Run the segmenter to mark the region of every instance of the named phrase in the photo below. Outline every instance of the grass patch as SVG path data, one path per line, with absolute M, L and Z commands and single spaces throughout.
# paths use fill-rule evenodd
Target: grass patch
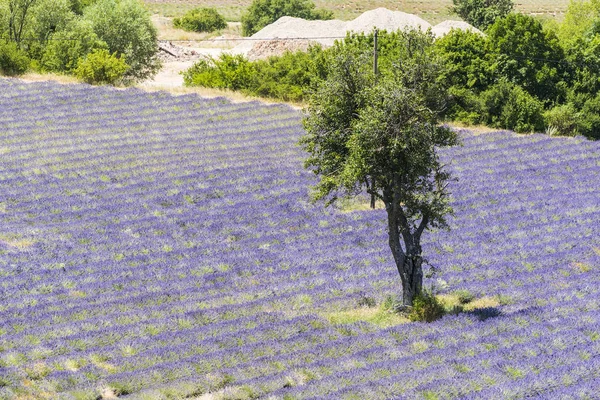
M 384 303 L 375 307 L 367 307 L 365 306 L 354 309 L 327 313 L 324 316 L 329 322 L 335 325 L 348 324 L 360 321 L 368 322 L 383 328 L 411 322 L 408 318 L 395 312 Z
M 465 294 L 461 291 L 450 294 L 445 294 L 436 296 L 443 305 L 447 313 L 455 312 L 460 310 L 468 312 L 472 312 L 480 309 L 493 308 L 501 305 L 499 299 L 492 297 L 484 297 L 477 299 L 473 298 L 472 300 L 465 302 Z
M 390 295 L 385 301 L 377 305 L 369 306 L 360 303 L 357 308 L 324 313 L 322 316 L 328 320 L 330 324 L 337 325 L 349 324 L 361 321 L 373 324 L 381 328 L 385 328 L 411 322 L 409 314 L 396 311 L 395 302 Z M 436 295 L 435 297 L 439 303 L 443 306 L 445 314 L 454 314 L 462 312 L 474 313 L 479 316 L 478 311 L 485 313 L 479 318 L 484 319 L 491 316 L 499 315 L 499 312 L 490 314 L 490 310 L 495 310 L 498 306 L 502 305 L 502 301 L 496 297 L 484 297 L 476 299 L 466 291 L 458 291 L 450 294 Z
M 366 211 L 371 209 L 370 204 L 370 199 L 367 198 L 357 197 L 350 198 L 340 199 L 337 206 L 342 212 Z M 375 204 L 375 209 L 385 209 L 385 205 L 381 200 L 377 200 Z

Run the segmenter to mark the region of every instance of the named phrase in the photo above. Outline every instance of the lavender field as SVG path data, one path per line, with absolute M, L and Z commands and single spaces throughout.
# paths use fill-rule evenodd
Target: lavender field
M 554 138 L 544 135 L 521 136 L 506 132 L 483 134 L 461 133 L 463 146 L 441 151 L 458 181 L 452 183 L 454 215 L 450 220 L 451 231 L 428 232 L 424 237 L 424 255 L 438 271 L 426 284 L 435 284 L 442 295 L 470 292 L 479 306 L 432 323 L 411 323 L 385 315 L 382 306 L 388 296 L 400 294 L 400 282 L 388 249 L 384 210 L 327 208 L 309 202 L 310 187 L 317 179 L 302 167 L 304 155 L 296 143 L 302 134 L 301 113 L 284 105 L 269 105 L 118 89 L 0 80 L 0 399 L 95 399 L 119 397 L 141 399 L 388 399 L 598 398 L 600 376 L 600 143 L 578 138 Z

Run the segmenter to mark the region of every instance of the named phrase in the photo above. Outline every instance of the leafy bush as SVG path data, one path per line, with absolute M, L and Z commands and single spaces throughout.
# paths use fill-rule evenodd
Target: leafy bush
M 106 49 L 95 49 L 83 59 L 82 58 L 74 72 L 77 77 L 91 84 L 113 84 L 120 81 L 129 67 L 122 57 L 117 57 L 115 53 L 111 55 Z
M 591 98 L 584 103 L 579 113 L 580 117 L 578 121 L 578 131 L 582 134 L 593 139 L 600 139 L 600 95 Z
M 426 291 L 424 291 L 419 295 L 417 295 L 413 301 L 413 306 L 408 316 L 411 321 L 415 321 L 432 322 L 443 317 L 445 310 L 443 305 L 433 294 Z
M 222 29 L 227 28 L 227 23 L 223 17 L 213 8 L 197 8 L 189 11 L 181 18 L 174 18 L 173 23 L 175 27 L 189 31 L 198 32 L 211 32 Z
M 15 75 L 20 75 L 26 72 L 29 66 L 30 61 L 26 53 L 19 48 L 15 42 L 7 42 L 3 40 L 0 40 L 0 73 L 4 75 L 14 76 Z
M 458 15 L 467 22 L 476 27 L 484 30 L 493 23 L 497 19 L 505 16 L 511 12 L 514 6 L 512 0 L 453 0 L 453 4 L 452 11 Z
M 541 102 L 526 92 L 523 88 L 510 82 L 502 81 L 481 94 L 485 115 L 485 121 L 487 125 L 499 128 L 509 129 L 519 133 L 527 133 L 537 131 L 542 131 L 544 127 L 543 112 L 543 106 Z
M 224 53 L 218 59 L 200 60 L 184 73 L 184 85 L 189 86 L 199 86 L 224 89 L 239 90 L 250 95 L 273 98 L 285 101 L 302 101 L 310 88 L 314 86 L 315 82 L 324 77 L 325 72 L 322 68 L 324 61 L 325 54 L 320 46 L 313 46 L 306 52 L 287 52 L 280 56 L 271 57 L 266 60 L 250 61 L 242 55 L 231 55 Z
M 93 30 L 91 22 L 81 19 L 76 19 L 69 24 L 64 31 L 57 32 L 53 39 L 47 44 L 40 62 L 42 69 L 47 71 L 72 73 L 77 67 L 80 58 L 84 58 L 88 54 L 94 49 L 108 49 L 107 44 L 99 39 Z
M 578 134 L 579 114 L 572 103 L 557 106 L 545 112 L 544 115 L 545 124 L 554 135 L 573 136 Z
M 276 21 L 283 16 L 288 16 L 301 18 L 309 20 L 327 20 L 333 18 L 333 13 L 327 10 L 315 9 L 314 3 L 310 0 L 254 0 L 247 11 L 242 17 L 242 27 L 243 35 L 250 36 L 262 29 L 264 27 Z
M 242 55 L 231 55 L 223 52 L 217 59 L 206 60 L 202 59 L 197 62 L 189 69 L 184 72 L 184 84 L 187 86 L 199 86 L 213 88 L 236 90 L 246 90 L 254 86 L 253 81 L 255 77 L 255 72 L 252 64 L 247 58 Z
M 120 56 L 124 56 L 127 61 L 129 67 L 123 78 L 128 81 L 132 80 L 137 81 L 143 80 L 155 74 L 161 66 L 158 55 L 157 31 L 150 19 L 148 12 L 140 2 L 136 0 L 97 0 L 97 2 L 84 10 L 84 17 L 91 21 L 94 31 L 102 41 L 106 43 L 111 54 L 115 53 Z
M 484 122 L 485 110 L 481 98 L 472 90 L 458 86 L 454 86 L 448 89 L 449 96 L 449 100 L 447 109 L 445 113 L 445 118 L 451 120 L 458 121 L 470 125 L 475 125 Z

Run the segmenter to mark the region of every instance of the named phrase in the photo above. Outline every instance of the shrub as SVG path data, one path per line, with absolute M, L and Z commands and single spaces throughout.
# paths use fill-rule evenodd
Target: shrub
M 0 73 L 4 75 L 14 76 L 15 75 L 20 75 L 26 72 L 29 66 L 30 61 L 26 53 L 19 48 L 16 43 L 0 40 Z
M 242 25 L 243 35 L 250 36 L 262 29 L 264 27 L 276 21 L 283 16 L 288 16 L 301 18 L 309 20 L 327 20 L 333 18 L 333 13 L 329 11 L 316 9 L 314 3 L 310 0 L 254 0 L 247 11 L 242 17 Z
M 273 56 L 266 60 L 260 60 L 252 62 L 242 55 L 236 55 L 222 54 L 218 59 L 200 60 L 184 73 L 184 85 L 189 86 L 199 86 L 224 89 L 239 90 L 250 95 L 274 98 L 285 101 L 302 101 L 310 88 L 314 86 L 317 81 L 325 76 L 324 64 L 326 55 L 320 46 L 313 46 L 307 51 L 287 52 L 280 56 Z
M 485 115 L 485 121 L 487 125 L 499 128 L 509 129 L 519 133 L 527 133 L 535 131 L 542 131 L 544 127 L 543 113 L 543 106 L 541 102 L 529 94 L 521 87 L 512 83 L 502 81 L 481 94 Z
M 591 98 L 584 103 L 580 113 L 580 117 L 578 121 L 578 130 L 581 134 L 593 139 L 600 139 L 600 95 Z
M 424 291 L 419 295 L 417 295 L 413 301 L 413 306 L 408 316 L 411 321 L 417 321 L 432 322 L 441 318 L 445 314 L 445 310 L 442 304 L 433 294 L 426 291 Z
M 187 86 L 200 86 L 214 88 L 236 90 L 245 90 L 253 86 L 252 81 L 256 78 L 252 64 L 247 58 L 242 55 L 231 55 L 223 52 L 218 59 L 202 60 L 198 61 L 189 69 L 184 72 L 184 84 Z
M 449 101 L 447 110 L 444 116 L 448 119 L 461 122 L 470 125 L 475 125 L 483 122 L 485 113 L 483 104 L 480 98 L 476 93 L 469 89 L 458 86 L 454 86 L 448 89 L 449 97 Z
M 84 58 L 80 59 L 77 67 L 74 72 L 77 77 L 91 84 L 113 84 L 121 80 L 129 67 L 122 57 L 117 57 L 115 53 L 111 55 L 106 49 L 95 49 Z
M 544 115 L 545 124 L 551 133 L 555 135 L 571 136 L 575 136 L 578 132 L 579 114 L 572 103 L 557 106 L 545 112 Z
M 211 32 L 222 29 L 227 28 L 227 23 L 224 18 L 213 8 L 197 8 L 189 11 L 181 18 L 175 18 L 173 21 L 174 26 L 187 31 L 200 32 Z
M 158 55 L 157 31 L 150 19 L 148 12 L 140 2 L 136 0 L 96 0 L 98 2 L 84 9 L 84 17 L 91 21 L 94 31 L 102 41 L 106 42 L 110 53 L 125 57 L 129 66 L 124 76 L 125 80 L 141 81 L 155 74 L 159 69 L 161 64 Z

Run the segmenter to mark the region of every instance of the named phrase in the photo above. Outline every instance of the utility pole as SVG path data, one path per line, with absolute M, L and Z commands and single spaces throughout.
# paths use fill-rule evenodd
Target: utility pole
M 374 33 L 374 45 L 373 68 L 375 80 L 377 81 L 378 75 L 379 74 L 378 67 L 378 30 L 379 29 L 375 28 Z M 371 209 L 375 209 L 376 198 L 375 195 L 371 194 L 370 205 Z M 374 185 L 374 181 L 372 181 L 371 184 L 372 188 Z

